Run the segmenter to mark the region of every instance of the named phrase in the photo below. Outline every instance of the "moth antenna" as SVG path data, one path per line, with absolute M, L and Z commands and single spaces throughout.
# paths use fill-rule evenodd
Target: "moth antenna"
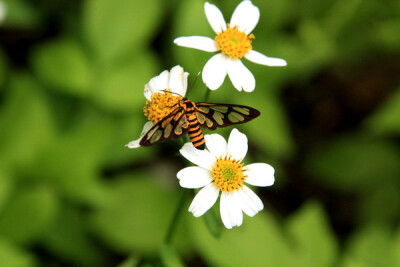
M 197 80 L 201 73 L 201 70 L 196 76 L 195 80 L 192 83 L 188 89 L 186 94 L 188 94 L 189 90 L 194 86 Z M 168 91 L 164 89 L 165 90 L 160 90 L 166 93 L 168 93 L 178 95 L 182 97 L 183 99 L 183 96 L 179 94 L 174 92 Z
M 164 89 L 165 90 L 160 90 L 166 93 L 167 93 L 178 95 L 182 97 L 182 98 L 184 97 L 179 94 L 174 92 L 168 91 Z
M 199 72 L 198 73 L 195 79 L 192 83 L 188 89 L 186 94 L 188 94 L 189 90 L 193 88 L 197 80 L 201 73 L 201 71 Z

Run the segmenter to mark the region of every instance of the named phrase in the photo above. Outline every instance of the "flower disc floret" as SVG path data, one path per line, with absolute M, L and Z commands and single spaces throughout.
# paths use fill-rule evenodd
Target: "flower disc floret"
M 238 26 L 236 25 L 232 28 L 228 22 L 226 30 L 219 33 L 215 38 L 216 43 L 219 50 L 224 54 L 231 58 L 238 59 L 242 58 L 246 55 L 248 51 L 252 49 L 252 44 L 251 46 L 252 40 L 250 40 L 255 38 L 253 34 L 247 35 L 243 32 L 238 30 Z
M 177 108 L 177 104 L 182 100 L 181 96 L 169 93 L 170 89 L 167 89 L 165 93 L 163 92 L 157 92 L 151 95 L 151 100 L 146 100 L 146 104 L 144 108 L 143 107 L 144 114 L 149 120 L 155 124 L 165 117 L 170 114 Z
M 216 163 L 212 166 L 212 170 L 211 170 L 213 178 L 214 184 L 219 187 L 222 191 L 229 192 L 233 191 L 238 190 L 243 187 L 243 184 L 247 177 L 244 173 L 244 167 L 243 169 L 244 164 L 239 162 L 239 160 L 232 159 L 231 155 L 227 153 L 225 156 L 221 156 L 217 158 Z

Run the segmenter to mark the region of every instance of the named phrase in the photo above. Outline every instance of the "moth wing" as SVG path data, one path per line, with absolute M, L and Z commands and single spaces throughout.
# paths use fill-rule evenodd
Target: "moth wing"
M 252 107 L 241 105 L 228 104 L 206 103 L 196 103 L 197 109 L 196 111 L 199 123 L 204 127 L 211 130 L 215 130 L 216 128 L 225 127 L 231 125 L 239 124 L 247 122 L 259 116 L 260 112 Z
M 150 146 L 156 143 L 165 141 L 169 139 L 177 139 L 187 133 L 189 124 L 186 118 L 185 112 L 183 108 L 179 108 L 164 118 L 156 124 L 149 130 L 144 135 L 140 142 L 140 146 Z

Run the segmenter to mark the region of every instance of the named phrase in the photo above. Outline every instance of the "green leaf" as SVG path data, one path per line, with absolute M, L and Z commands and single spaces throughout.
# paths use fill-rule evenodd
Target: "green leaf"
M 5 19 L 5 25 L 9 26 L 13 28 L 20 28 L 33 29 L 39 24 L 40 20 L 39 13 L 32 5 L 29 1 L 21 0 L 6 0 L 5 3 L 7 9 Z
M 55 90 L 57 90 L 70 95 L 82 97 L 87 96 L 90 92 L 93 78 L 90 63 L 81 45 L 76 41 L 72 39 L 62 38 L 39 46 L 33 51 L 31 59 L 33 68 L 38 77 Z
M 394 262 L 394 266 L 400 266 L 400 252 L 399 254 L 400 248 L 400 228 L 399 226 L 394 236 L 394 240 L 393 245 L 391 251 L 393 256 Z
M 13 186 L 14 186 L 14 182 L 9 171 L 5 169 L 7 168 L 5 167 L 0 165 L 0 216 L 2 213 L 2 209 L 5 204 L 8 200 L 11 194 Z
M 7 68 L 6 59 L 6 58 L 2 49 L 0 49 L 0 93 L 2 90 L 3 84 L 6 77 Z
M 18 247 L 7 242 L 7 241 L 0 239 L 0 261 L 2 265 L 2 266 L 9 267 L 33 267 L 38 266 L 37 263 L 35 259 L 32 255 Z
M 390 135 L 400 134 L 400 88 L 398 88 L 392 95 L 388 96 L 386 102 L 382 103 L 380 107 L 366 119 L 365 124 L 366 126 L 373 134 L 385 136 Z
M 294 251 L 293 261 L 292 266 L 300 267 L 301 266 L 309 267 L 314 266 L 318 267 L 329 266 L 335 266 L 338 253 L 338 245 L 334 235 L 328 223 L 328 219 L 321 206 L 317 203 L 313 202 L 309 202 L 301 207 L 301 209 L 291 216 L 287 223 L 287 229 L 292 239 L 291 243 Z
M 379 43 L 379 45 L 384 46 L 388 50 L 393 51 L 394 54 L 395 52 L 399 50 L 400 46 L 400 33 L 398 25 L 400 25 L 400 19 L 398 15 L 397 17 L 388 19 L 380 22 L 376 28 L 376 39 Z
M 214 236 L 214 238 L 220 238 L 222 234 L 223 227 L 220 219 L 218 217 L 217 219 L 216 213 L 214 208 L 211 208 L 203 215 L 205 223 L 210 233 L 210 234 Z
M 394 262 L 391 252 L 392 244 L 392 233 L 387 227 L 375 225 L 371 225 L 356 232 L 350 239 L 344 254 L 344 262 L 343 266 L 364 266 L 368 267 L 381 266 L 397 266 Z
M 261 112 L 261 116 L 250 122 L 245 124 L 246 129 L 246 133 L 253 133 L 252 138 L 249 138 L 249 142 L 261 147 L 265 151 L 279 158 L 289 158 L 294 151 L 294 143 L 290 132 L 289 123 L 283 108 L 277 97 L 273 95 L 269 95 L 268 97 L 251 98 L 251 102 L 247 103 L 246 104 L 259 110 Z M 241 103 L 239 98 L 233 103 Z
M 84 12 L 83 23 L 85 34 L 89 43 L 99 58 L 100 64 L 104 64 L 104 62 L 133 52 L 139 47 L 146 47 L 154 34 L 160 21 L 162 8 L 162 2 L 158 0 L 148 0 L 144 1 L 128 0 L 90 0 L 84 2 Z
M 133 174 L 120 177 L 114 177 L 113 181 L 108 184 L 109 193 L 106 201 L 94 211 L 92 218 L 92 225 L 97 235 L 110 247 L 121 253 L 130 253 L 134 251 L 138 253 L 153 253 L 159 250 L 159 245 L 163 243 L 169 225 L 175 210 L 177 199 L 175 193 L 168 192 L 159 180 L 154 182 L 155 174 L 151 172 L 144 173 L 137 171 Z M 178 248 L 188 249 L 188 240 L 181 235 L 175 235 L 173 241 L 177 241 Z M 180 226 L 175 229 L 179 230 L 183 228 Z M 167 179 L 173 179 L 173 177 L 164 177 Z
M 374 189 L 386 183 L 390 183 L 396 180 L 400 174 L 400 157 L 399 152 L 393 143 L 389 141 L 378 140 L 358 135 L 346 135 L 333 140 L 310 153 L 305 165 L 307 172 L 320 182 L 325 183 L 336 188 L 347 191 L 357 191 L 362 192 L 366 190 Z
M 123 165 L 130 164 L 133 162 L 137 163 L 142 162 L 144 163 L 148 161 L 150 157 L 154 155 L 155 151 L 157 149 L 157 145 L 149 147 L 145 147 L 137 149 L 130 149 L 125 146 L 127 144 L 131 141 L 138 139 L 145 123 L 147 118 L 146 118 L 141 110 L 140 111 L 131 115 L 123 116 L 118 119 L 114 119 L 113 124 L 114 124 L 112 138 L 110 138 L 110 144 L 108 149 L 108 153 L 105 154 L 105 162 L 107 163 L 107 167 L 112 167 L 114 168 Z
M 344 27 L 347 27 L 350 21 L 353 16 L 357 16 L 360 9 L 361 9 L 360 5 L 364 2 L 360 0 L 337 0 L 332 3 L 330 7 L 325 7 L 326 12 L 326 16 L 322 17 L 322 24 L 327 34 L 335 37 L 340 34 Z M 341 16 L 336 15 L 341 13 Z
M 112 121 L 105 116 L 87 111 L 80 114 L 80 120 L 70 129 L 66 131 L 52 142 L 38 155 L 27 173 L 28 177 L 42 182 L 44 181 L 57 187 L 63 194 L 76 201 L 82 201 L 86 203 L 101 201 L 104 189 L 99 177 L 100 170 L 111 139 L 112 127 Z
M 43 93 L 36 83 L 29 75 L 23 73 L 19 73 L 12 76 L 9 89 L 4 97 L 4 103 L 0 115 L 0 162 L 5 163 L 9 163 L 22 170 L 29 164 L 33 162 L 41 149 L 54 139 L 54 126 L 48 104 Z
M 118 267 L 137 267 L 140 259 L 134 256 L 130 256 L 129 258 L 125 260 L 120 264 L 119 263 Z
M 4 209 L 0 218 L 0 235 L 16 242 L 25 244 L 33 242 L 37 238 L 44 232 L 51 223 L 54 217 L 58 207 L 58 202 L 54 192 L 45 187 L 35 187 L 22 190 L 13 196 L 8 205 L 4 207 Z
M 93 94 L 94 101 L 104 108 L 108 110 L 119 112 L 132 113 L 143 109 L 146 100 L 144 96 L 144 85 L 153 77 L 157 75 L 157 60 L 151 52 L 141 51 L 141 53 L 130 57 L 125 62 L 118 65 L 114 65 L 102 71 L 105 71 L 100 76 L 95 87 L 95 91 Z
M 261 16 L 259 23 L 256 27 L 253 32 L 258 39 L 258 34 L 262 34 L 266 31 L 269 31 L 279 29 L 294 17 L 298 14 L 298 9 L 296 8 L 296 4 L 288 0 L 274 0 L 270 1 L 259 1 L 254 4 L 258 6 L 260 10 Z
M 220 239 L 215 239 L 209 232 L 205 224 L 201 222 L 199 218 L 195 218 L 191 216 L 189 222 L 191 226 L 194 243 L 198 252 L 207 263 L 211 266 L 278 266 L 282 267 L 289 266 L 290 261 L 290 251 L 282 235 L 278 224 L 268 211 L 264 211 L 251 218 L 244 215 L 244 221 L 242 226 L 228 230 L 225 229 Z
M 360 198 L 364 201 L 360 201 L 360 222 L 389 223 L 397 220 L 400 211 L 400 198 L 399 189 L 392 182 L 387 184 L 383 184 L 380 186 L 366 192 Z
M 303 63 L 314 70 L 320 69 L 323 65 L 330 61 L 335 55 L 335 46 L 334 41 L 330 35 L 321 26 L 317 21 L 309 20 L 303 20 L 298 27 L 298 31 L 299 37 L 303 47 L 302 48 L 306 55 L 302 54 Z
M 48 229 L 42 238 L 41 245 L 49 252 L 66 262 L 75 266 L 108 266 L 112 265 L 111 262 L 107 262 L 106 253 L 98 247 L 97 243 L 93 240 L 88 228 L 86 218 L 81 212 L 69 206 L 62 206 L 62 212 L 58 213 L 54 222 Z
M 179 256 L 173 248 L 165 245 L 163 245 L 160 250 L 160 258 L 163 265 L 161 266 L 170 267 L 182 267 L 186 266 L 184 264 L 179 257 Z

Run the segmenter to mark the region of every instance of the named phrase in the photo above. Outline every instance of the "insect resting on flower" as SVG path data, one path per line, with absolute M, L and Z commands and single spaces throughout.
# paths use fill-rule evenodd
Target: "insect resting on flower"
M 172 107 L 172 111 L 147 131 L 139 142 L 140 146 L 148 146 L 170 139 L 177 139 L 188 133 L 191 141 L 195 148 L 205 150 L 205 141 L 200 126 L 210 130 L 231 125 L 239 124 L 247 122 L 259 116 L 260 112 L 253 108 L 242 105 L 227 104 L 207 103 L 203 102 L 197 103 L 191 101 L 179 95 L 181 99 Z M 175 94 L 174 92 L 164 91 L 164 93 Z

